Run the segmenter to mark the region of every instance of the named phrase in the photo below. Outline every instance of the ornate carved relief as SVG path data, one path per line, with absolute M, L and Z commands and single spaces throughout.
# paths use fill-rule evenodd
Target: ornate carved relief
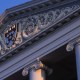
M 29 71 L 32 70 L 36 70 L 34 71 L 41 69 L 45 70 L 46 71 L 48 75 L 52 74 L 53 70 L 45 65 L 39 60 L 37 60 L 34 64 L 29 66 L 30 67 L 25 67 L 22 72 L 23 77 L 24 76 L 28 75 Z
M 4 45 L 3 49 L 4 47 L 4 52 L 8 47 L 8 49 L 11 49 L 15 47 L 30 37 L 36 34 L 44 29 L 49 26 L 49 25 L 54 23 L 58 21 L 62 18 L 64 17 L 75 10 L 79 8 L 80 8 L 80 6 L 78 5 L 74 5 L 71 7 L 64 7 L 66 8 L 52 10 L 38 14 L 34 15 L 28 17 L 13 21 L 9 24 L 9 27 L 5 29 L 4 34 L 4 38 L 3 42 L 5 46 Z M 3 51 L 2 47 L 0 44 L 0 52 Z M 0 43 L 2 41 L 0 38 Z M 7 47 L 6 49 L 5 47 L 6 46 Z
M 0 37 L 0 53 L 1 55 L 5 54 L 5 50 L 7 50 L 7 46 L 6 46 L 2 37 L 1 35 Z

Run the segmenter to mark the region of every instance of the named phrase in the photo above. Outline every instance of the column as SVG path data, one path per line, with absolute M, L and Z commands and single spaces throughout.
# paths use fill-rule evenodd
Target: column
M 70 42 L 69 43 L 66 48 L 67 51 L 73 51 L 71 50 L 75 49 L 76 63 L 77 73 L 77 80 L 80 80 L 80 37 L 79 37 L 75 39 Z
M 45 70 L 41 69 L 37 69 L 37 70 L 33 68 L 33 69 L 30 70 L 30 75 L 29 73 L 30 80 L 45 80 Z
M 76 54 L 75 52 L 76 57 L 76 61 L 77 73 L 77 79 L 80 80 L 80 43 L 77 43 L 75 46 L 75 50 Z
M 25 76 L 29 73 L 29 80 L 46 80 L 46 72 L 50 75 L 52 73 L 52 69 L 49 68 L 43 64 L 41 63 L 43 62 L 39 61 L 37 62 L 33 65 L 28 68 L 24 68 L 23 72 L 22 70 L 22 75 Z

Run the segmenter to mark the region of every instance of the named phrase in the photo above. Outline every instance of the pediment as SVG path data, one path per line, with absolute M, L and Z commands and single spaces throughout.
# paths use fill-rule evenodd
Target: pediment
M 38 33 L 39 35 L 54 25 L 63 20 L 67 17 L 71 15 L 75 12 L 79 10 L 80 8 L 80 6 L 78 5 L 73 5 L 71 6 L 67 6 L 63 8 L 57 9 L 59 8 L 55 9 L 52 9 L 45 12 L 34 15 L 27 17 L 19 19 L 13 21 L 7 25 L 6 26 L 6 27 L 0 36 L 0 44 L 1 42 L 0 49 L 0 55 L 3 56 L 12 51 L 22 44 L 29 40 L 33 37 L 37 35 Z

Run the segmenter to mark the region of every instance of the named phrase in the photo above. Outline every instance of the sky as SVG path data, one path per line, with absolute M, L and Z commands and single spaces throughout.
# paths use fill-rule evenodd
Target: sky
M 20 4 L 30 1 L 31 0 L 0 0 L 0 14 L 1 14 L 7 9 Z

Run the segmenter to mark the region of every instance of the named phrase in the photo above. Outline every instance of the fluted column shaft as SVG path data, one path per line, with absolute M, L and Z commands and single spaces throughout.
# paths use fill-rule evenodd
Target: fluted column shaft
M 77 73 L 77 79 L 80 80 L 80 43 L 79 43 L 75 45 L 75 50 L 76 54 L 75 52 L 76 57 L 76 61 Z

